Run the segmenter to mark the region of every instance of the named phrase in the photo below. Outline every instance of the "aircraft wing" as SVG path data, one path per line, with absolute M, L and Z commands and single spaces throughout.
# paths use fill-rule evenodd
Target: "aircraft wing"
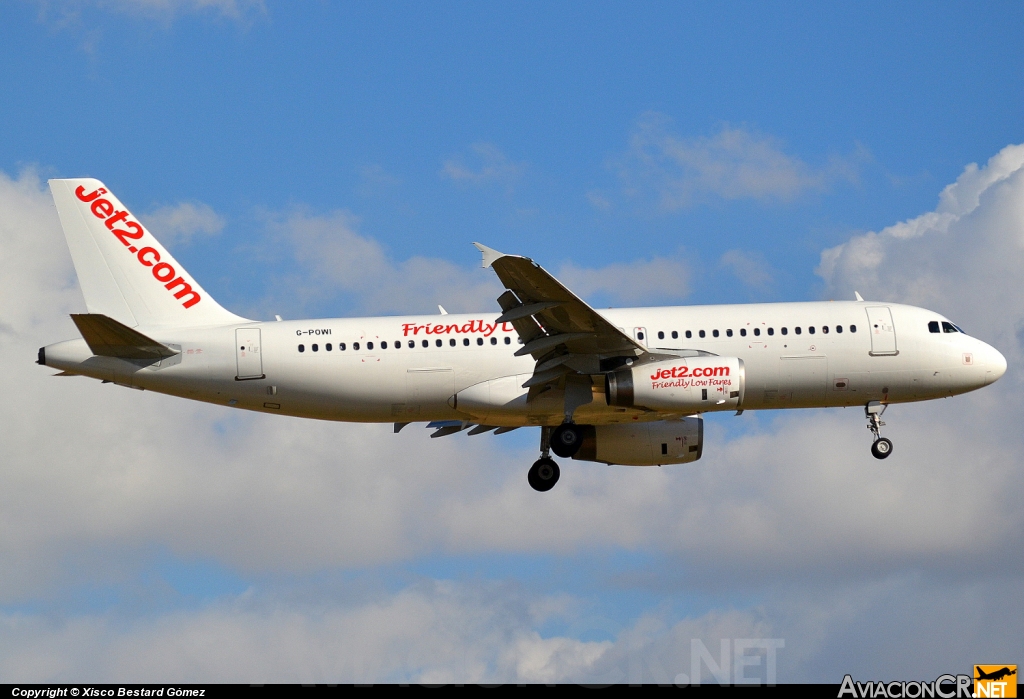
M 532 355 L 537 362 L 534 375 L 523 387 L 536 386 L 559 379 L 568 373 L 595 374 L 601 371 L 600 360 L 612 357 L 641 357 L 647 353 L 647 349 L 613 325 L 536 263 L 526 257 L 504 254 L 478 243 L 473 243 L 483 254 L 483 267 L 492 267 L 507 290 L 497 300 L 503 312 L 497 321 L 511 323 L 524 343 L 515 355 Z

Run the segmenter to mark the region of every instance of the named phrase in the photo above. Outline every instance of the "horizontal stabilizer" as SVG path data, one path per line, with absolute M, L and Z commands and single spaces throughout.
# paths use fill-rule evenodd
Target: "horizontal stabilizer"
M 179 354 L 176 351 L 103 314 L 70 314 L 72 318 L 89 347 L 95 355 L 128 359 L 148 359 L 157 360 Z

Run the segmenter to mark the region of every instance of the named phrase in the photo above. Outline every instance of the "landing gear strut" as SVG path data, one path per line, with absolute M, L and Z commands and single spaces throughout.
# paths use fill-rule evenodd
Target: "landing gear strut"
M 883 405 L 878 401 L 870 401 L 865 407 L 865 415 L 868 420 L 867 428 L 871 431 L 874 437 L 874 441 L 871 447 L 871 453 L 877 459 L 885 459 L 892 453 L 893 447 L 891 440 L 880 436 L 879 429 L 886 424 L 880 420 L 881 416 L 887 408 L 887 405 Z
M 545 492 L 551 489 L 558 481 L 560 474 L 560 470 L 557 464 L 549 457 L 549 449 L 551 445 L 551 435 L 552 431 L 550 427 L 541 427 L 541 458 L 536 461 L 528 472 L 528 481 L 531 487 L 540 492 Z

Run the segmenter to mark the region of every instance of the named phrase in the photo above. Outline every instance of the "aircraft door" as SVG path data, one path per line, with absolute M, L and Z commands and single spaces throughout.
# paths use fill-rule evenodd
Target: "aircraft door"
M 875 356 L 889 356 L 898 354 L 895 331 L 890 308 L 886 306 L 866 307 L 871 338 L 871 348 L 870 355 Z
M 237 371 L 236 380 L 258 379 L 265 378 L 262 367 L 261 338 L 261 330 L 257 328 L 238 328 L 236 332 L 236 355 Z
M 648 336 L 646 328 L 642 327 L 634 327 L 633 331 L 634 339 L 636 340 L 641 344 L 646 347 L 648 346 Z

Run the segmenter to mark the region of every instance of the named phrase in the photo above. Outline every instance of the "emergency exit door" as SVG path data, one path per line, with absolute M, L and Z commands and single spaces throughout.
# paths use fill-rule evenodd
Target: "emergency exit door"
M 238 328 L 236 332 L 236 353 L 237 371 L 236 380 L 258 379 L 265 378 L 262 367 L 261 340 L 261 330 L 257 328 Z

